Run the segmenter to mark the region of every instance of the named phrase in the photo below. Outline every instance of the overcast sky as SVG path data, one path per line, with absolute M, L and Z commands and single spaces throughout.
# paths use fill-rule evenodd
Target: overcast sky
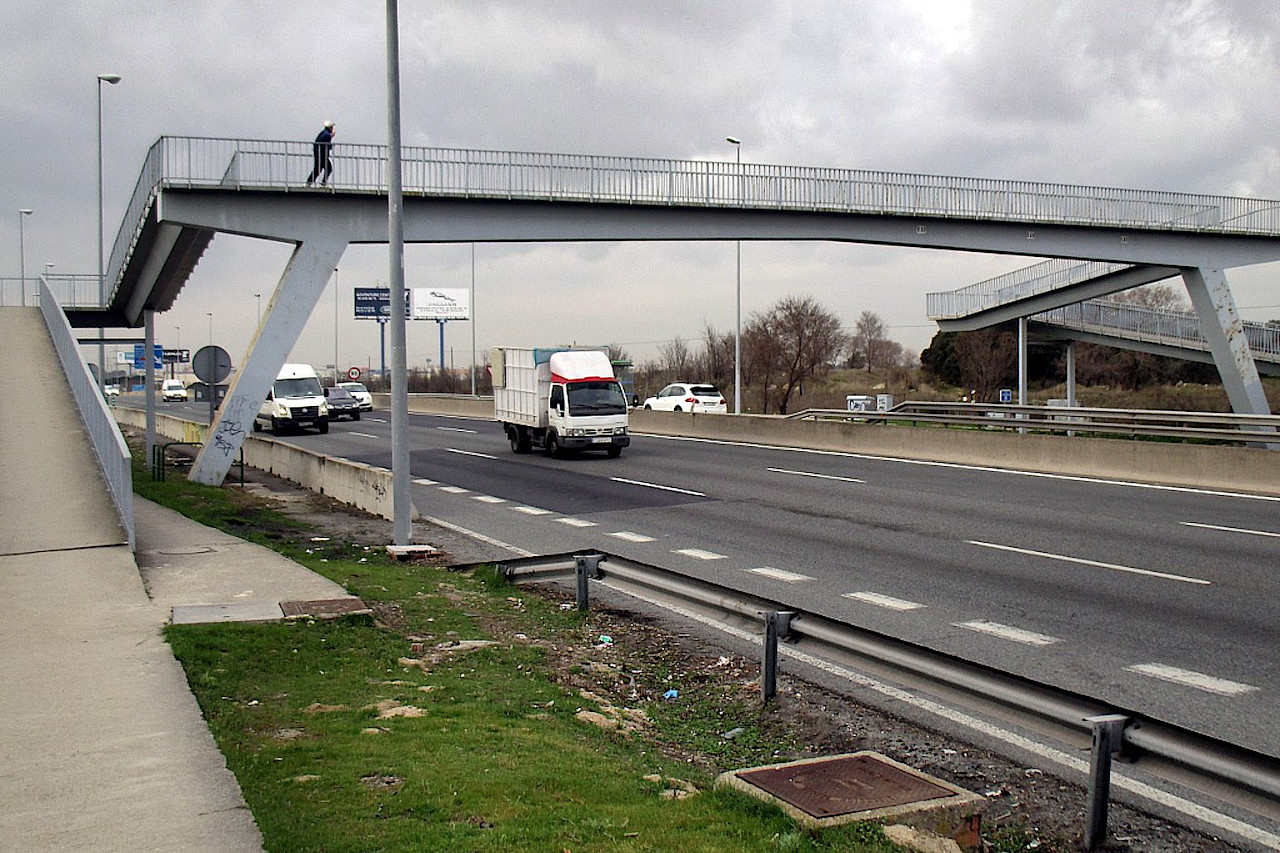
M 729 135 L 739 138 L 744 162 L 973 176 L 1280 198 L 1280 3 L 1254 0 L 581 0 L 409 0 L 400 4 L 403 139 L 405 144 L 505 150 L 733 160 Z M 120 73 L 123 82 L 103 88 L 106 232 L 108 252 L 148 147 L 161 135 L 311 140 L 327 118 L 337 122 L 339 143 L 385 143 L 385 4 L 369 0 L 206 0 L 145 4 L 103 0 L 7 0 L 0 42 L 6 60 L 0 190 L 8 213 L 0 243 L 0 275 L 19 275 L 19 208 L 35 210 L 24 221 L 27 272 L 96 272 L 96 75 Z M 656 357 L 660 343 L 678 336 L 696 342 L 706 325 L 733 330 L 735 259 L 733 243 L 610 243 L 476 246 L 477 346 L 497 344 L 620 343 L 638 360 Z M 883 316 L 894 339 L 918 353 L 937 330 L 925 317 L 925 293 L 959 287 L 1026 265 L 1029 259 L 827 243 L 746 243 L 741 251 L 744 315 L 791 295 L 813 295 L 851 327 L 863 309 Z M 265 305 L 288 260 L 288 247 L 219 234 L 172 309 L 155 320 L 160 343 L 194 349 L 213 340 L 240 362 L 255 325 L 257 298 Z M 293 360 L 330 364 L 345 366 L 379 363 L 377 324 L 351 319 L 352 288 L 387 283 L 386 246 L 350 248 L 296 347 Z M 471 246 L 408 246 L 406 285 L 470 288 L 473 272 Z M 1242 315 L 1253 320 L 1280 316 L 1279 265 L 1229 272 Z M 409 326 L 410 366 L 438 360 L 437 324 L 420 321 Z M 469 364 L 472 331 L 461 322 L 447 324 L 446 360 Z

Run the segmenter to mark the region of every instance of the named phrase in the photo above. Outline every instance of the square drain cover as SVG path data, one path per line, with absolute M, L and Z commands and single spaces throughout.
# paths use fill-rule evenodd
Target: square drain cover
M 348 615 L 367 614 L 373 612 L 360 598 L 341 598 L 326 600 L 281 602 L 279 606 L 285 617 L 289 619 L 302 618 L 335 618 Z
M 953 796 L 953 791 L 932 782 L 920 775 L 906 771 L 868 754 L 861 754 L 740 772 L 738 777 L 816 818 L 823 818 L 887 808 Z

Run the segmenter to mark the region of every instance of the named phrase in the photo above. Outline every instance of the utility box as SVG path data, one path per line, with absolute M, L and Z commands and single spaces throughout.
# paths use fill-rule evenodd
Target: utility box
M 892 409 L 894 405 L 894 398 L 892 394 L 882 393 L 876 395 L 876 410 L 882 412 L 886 412 Z
M 876 399 L 868 395 L 848 395 L 846 398 L 846 406 L 848 411 L 872 411 L 876 410 Z

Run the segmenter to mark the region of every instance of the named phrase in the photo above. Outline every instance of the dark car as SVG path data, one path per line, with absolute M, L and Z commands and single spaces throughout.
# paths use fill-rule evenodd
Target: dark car
M 328 403 L 330 420 L 335 420 L 345 417 L 355 420 L 360 420 L 361 414 L 360 402 L 342 387 L 328 387 L 323 390 Z

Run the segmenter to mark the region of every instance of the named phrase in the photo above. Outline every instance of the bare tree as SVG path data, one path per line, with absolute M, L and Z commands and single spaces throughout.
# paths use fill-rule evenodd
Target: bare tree
M 974 390 L 976 399 L 990 401 L 994 399 L 998 390 L 1007 380 L 1015 364 L 1016 344 L 1012 334 L 998 332 L 989 328 L 961 334 L 956 340 L 955 354 L 965 386 Z
M 690 368 L 691 354 L 688 344 L 683 338 L 677 337 L 672 340 L 662 344 L 659 348 L 659 352 L 665 367 L 679 379 L 684 379 L 688 378 L 686 374 Z
M 732 334 L 719 332 L 708 322 L 704 327 L 703 348 L 698 364 L 701 374 L 700 378 L 706 381 L 712 382 L 722 389 L 729 383 L 733 372 L 734 338 Z
M 857 320 L 851 342 L 849 367 L 864 366 L 869 373 L 873 368 L 892 366 L 891 356 L 893 352 L 894 343 L 887 338 L 888 327 L 882 318 L 874 312 L 863 310 Z M 901 351 L 900 344 L 896 350 Z
M 767 412 L 776 398 L 778 412 L 785 414 L 792 395 L 802 383 L 823 372 L 840 357 L 846 345 L 847 338 L 838 317 L 824 308 L 812 297 L 789 297 L 780 301 L 764 314 L 753 314 L 743 331 L 743 362 L 744 384 L 758 384 L 761 392 L 762 411 Z
M 1157 310 L 1188 310 L 1188 306 L 1182 292 L 1172 285 L 1155 283 L 1115 293 L 1107 297 L 1108 301 L 1124 303 Z

